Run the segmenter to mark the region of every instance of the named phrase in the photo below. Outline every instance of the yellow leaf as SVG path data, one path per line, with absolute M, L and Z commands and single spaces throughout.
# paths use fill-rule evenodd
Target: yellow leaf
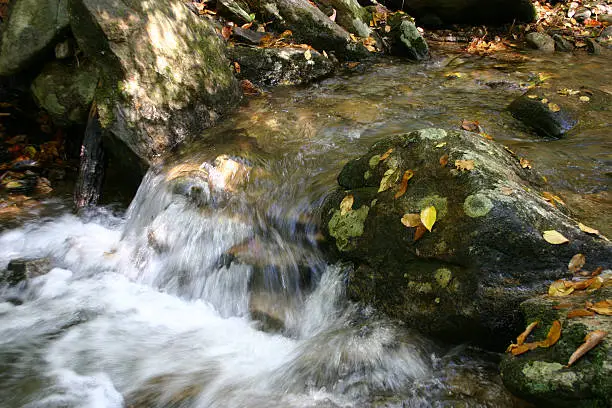
M 526 96 L 530 99 L 534 99 L 538 98 L 538 96 L 534 94 L 530 94 Z
M 551 112 L 558 112 L 562 109 L 556 104 L 551 102 L 551 103 L 548 104 L 548 107 Z
M 573 255 L 568 265 L 568 269 L 569 271 L 574 273 L 578 271 L 585 265 L 586 259 L 584 255 L 580 253 Z
M 531 169 L 532 167 L 531 162 L 528 160 L 524 158 L 520 158 L 519 162 L 522 168 L 524 168 Z
M 594 304 L 591 306 L 587 309 L 601 315 L 612 316 L 612 300 L 608 299 L 608 300 L 601 301 Z
M 312 57 L 311 51 L 310 50 L 306 50 L 304 53 L 304 56 L 306 60 L 310 60 Z
M 563 280 L 557 280 L 550 285 L 548 291 L 548 296 L 560 297 L 567 296 L 574 292 L 574 287 L 571 285 L 567 286 Z
M 557 245 L 562 244 L 568 243 L 569 241 L 567 238 L 557 231 L 555 230 L 547 230 L 549 231 L 544 231 L 543 236 L 544 240 L 551 244 Z
M 565 205 L 564 201 L 558 196 L 553 194 L 549 192 L 543 192 L 542 194 L 543 198 L 551 204 L 556 207 L 556 203 L 560 204 Z
M 599 233 L 599 231 L 590 227 L 587 226 L 581 223 L 578 223 L 578 226 L 581 231 L 586 233 L 591 234 L 598 235 Z
M 401 223 L 407 227 L 417 227 L 422 224 L 421 223 L 420 215 L 415 213 L 416 214 L 412 214 L 408 213 L 406 215 L 405 213 L 401 220 Z
M 581 102 L 589 102 L 590 100 L 591 99 L 587 96 L 580 96 L 579 99 Z
M 340 205 L 341 215 L 344 215 L 349 212 L 352 211 L 352 207 L 354 202 L 354 196 L 349 194 L 343 199 Z
M 473 170 L 475 166 L 473 160 L 456 160 L 455 163 L 455 167 L 460 170 L 463 171 L 468 171 Z
M 437 212 L 434 206 L 429 206 L 421 211 L 420 216 L 421 221 L 424 226 L 427 230 L 431 232 L 433 226 L 436 221 L 437 213 Z
M 435 148 L 439 148 L 443 147 L 448 143 L 446 142 L 442 142 L 437 144 L 436 143 Z
M 545 98 L 541 100 L 541 103 L 546 104 L 550 101 L 546 98 Z

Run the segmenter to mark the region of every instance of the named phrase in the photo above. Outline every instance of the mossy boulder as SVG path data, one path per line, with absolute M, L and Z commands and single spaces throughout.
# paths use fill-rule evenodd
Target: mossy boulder
M 23 70 L 30 68 L 39 61 L 44 60 L 48 53 L 52 56 L 55 45 L 69 32 L 69 20 L 67 8 L 68 0 L 17 0 L 12 2 L 7 20 L 3 25 L 2 39 L 0 49 L 0 75 L 3 76 L 15 74 Z
M 584 309 L 586 301 L 594 302 L 612 298 L 612 286 L 608 286 L 592 293 L 581 291 L 566 297 L 556 298 L 543 295 L 532 298 L 521 304 L 520 308 L 525 318 L 525 326 L 534 321 L 541 321 L 527 342 L 544 340 L 553 320 L 559 320 L 562 325 L 561 337 L 557 343 L 549 348 L 540 348 L 518 356 L 506 355 L 501 364 L 501 376 L 507 388 L 519 397 L 542 406 L 569 407 L 608 407 L 612 405 L 612 341 L 609 336 L 612 332 L 612 317 L 600 315 L 572 318 L 567 318 L 568 312 L 575 309 Z M 609 332 L 604 340 L 570 367 L 566 367 L 569 357 L 582 344 L 587 333 L 596 330 L 603 330 Z M 612 274 L 611 270 L 603 274 Z
M 190 136 L 215 123 L 220 116 L 237 103 L 240 98 L 239 88 L 224 52 L 224 44 L 208 20 L 198 18 L 179 0 L 155 0 L 144 2 L 137 0 L 114 1 L 110 0 L 70 0 L 70 25 L 79 47 L 99 70 L 102 80 L 95 94 L 101 125 L 120 139 L 140 157 L 149 162 Z
M 334 10 L 336 14 L 335 21 L 342 27 L 355 35 L 366 38 L 370 36 L 373 32 L 369 25 L 373 15 L 365 8 L 361 6 L 357 0 L 318 0 L 314 2 L 317 4 L 318 8 L 325 12 L 329 15 L 333 15 Z
M 98 81 L 98 73 L 96 67 L 92 64 L 87 62 L 76 65 L 76 62 L 65 62 L 55 61 L 47 64 L 33 82 L 31 86 L 31 90 L 37 103 L 50 114 L 56 123 L 66 125 L 74 123 L 86 123 L 88 114 Z
M 471 339 L 491 345 L 508 341 L 522 323 L 517 311 L 520 303 L 529 297 L 544 290 L 548 282 L 567 274 L 567 264 L 574 254 L 581 252 L 596 265 L 609 266 L 612 262 L 612 246 L 602 238 L 583 233 L 564 206 L 554 207 L 542 197 L 542 179 L 531 169 L 521 167 L 518 157 L 502 146 L 475 133 L 437 129 L 423 130 L 391 136 L 377 143 L 363 156 L 349 162 L 338 176 L 339 187 L 327 197 L 322 208 L 322 225 L 337 256 L 354 262 L 357 266 L 348 278 L 348 291 L 353 299 L 373 304 L 387 314 L 423 331 L 453 340 Z M 417 228 L 404 226 L 400 220 L 406 214 L 418 214 L 431 205 L 438 211 L 432 230 L 417 238 Z M 543 231 L 557 230 L 569 239 L 569 243 L 554 246 L 543 239 Z M 415 175 L 408 181 L 405 194 L 401 194 L 401 180 L 409 169 Z M 353 196 L 352 209 L 341 209 L 340 203 L 349 195 Z
M 285 47 L 281 48 L 269 48 L 242 46 L 235 46 L 228 49 L 229 58 L 240 65 L 240 72 L 235 73 L 239 79 L 247 79 L 260 86 L 293 85 L 303 84 L 326 76 L 333 72 L 334 64 L 327 58 L 317 51 L 298 48 Z
M 413 18 L 403 13 L 399 12 L 394 14 L 389 18 L 388 23 L 391 29 L 390 33 L 391 51 L 394 54 L 407 57 L 409 59 L 417 61 L 423 60 L 429 57 L 429 50 L 428 45 L 416 26 Z

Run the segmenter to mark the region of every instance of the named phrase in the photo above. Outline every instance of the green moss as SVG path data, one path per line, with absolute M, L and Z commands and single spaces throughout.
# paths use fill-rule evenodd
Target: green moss
M 436 281 L 442 288 L 446 288 L 451 280 L 452 278 L 452 271 L 446 268 L 440 268 L 435 272 L 434 276 Z
M 419 210 L 421 210 L 427 207 L 432 206 L 436 208 L 437 215 L 437 219 L 443 218 L 447 214 L 448 210 L 448 200 L 446 197 L 442 197 L 438 195 L 434 194 L 435 195 L 430 195 L 423 198 L 419 201 L 417 205 Z
M 372 175 L 370 171 L 369 170 L 365 172 L 364 175 L 364 180 L 369 180 L 367 179 L 371 178 Z
M 331 236 L 335 238 L 337 248 L 341 251 L 347 251 L 353 249 L 354 246 L 351 242 L 351 238 L 362 236 L 364 229 L 364 223 L 369 212 L 369 207 L 365 205 L 356 210 L 350 211 L 342 215 L 340 210 L 335 210 L 333 215 L 328 224 L 329 232 Z
M 488 197 L 480 193 L 468 196 L 465 200 L 463 207 L 465 212 L 468 216 L 473 218 L 485 216 L 487 214 L 488 214 L 493 207 L 493 203 Z
M 559 363 L 552 363 L 541 361 L 531 361 L 523 366 L 522 373 L 524 375 L 525 387 L 529 388 L 533 394 L 547 394 L 552 392 L 559 387 L 571 389 L 579 379 L 578 375 L 572 371 L 564 370 L 563 365 Z
M 370 168 L 374 168 L 379 164 L 381 155 L 374 155 L 369 159 L 368 163 L 370 167 Z
M 430 140 L 436 140 L 436 141 L 445 139 L 448 135 L 446 131 L 442 129 L 436 128 L 428 128 L 420 130 L 416 132 L 420 138 Z

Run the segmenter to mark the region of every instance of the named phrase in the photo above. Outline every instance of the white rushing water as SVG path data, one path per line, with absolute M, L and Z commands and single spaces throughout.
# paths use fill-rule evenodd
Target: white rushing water
M 4 407 L 365 407 L 374 399 L 413 391 L 418 383 L 431 383 L 433 358 L 419 339 L 356 308 L 344 300 L 342 267 L 326 266 L 315 249 L 289 242 L 281 233 L 261 232 L 261 220 L 244 210 L 244 205 L 213 208 L 194 204 L 192 196 L 176 193 L 176 186 L 153 174 L 148 175 L 126 216 L 118 216 L 100 209 L 84 218 L 71 215 L 35 222 L 0 234 L 0 269 L 16 258 L 50 258 L 55 268 L 19 287 L 0 287 L 0 398 Z M 284 266 L 261 268 L 235 258 L 223 261 L 223 257 L 231 248 L 259 237 L 271 242 L 273 249 L 263 255 L 285 261 Z M 284 322 L 273 330 L 253 317 L 256 311 Z M 300 286 L 304 270 L 301 251 L 308 252 L 311 282 Z M 414 406 L 430 406 L 427 398 L 413 398 Z

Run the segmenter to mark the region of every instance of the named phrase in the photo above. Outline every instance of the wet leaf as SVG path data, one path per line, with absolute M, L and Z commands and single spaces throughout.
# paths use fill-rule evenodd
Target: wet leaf
M 557 304 L 552 307 L 553 310 L 557 310 L 568 309 L 574 306 L 573 305 L 572 303 L 560 303 L 562 304 Z
M 240 64 L 237 62 L 233 62 L 234 69 L 237 74 L 240 74 L 241 70 Z
M 596 279 L 597 278 L 592 278 L 585 280 L 571 283 L 575 290 L 584 290 L 588 288 L 593 284 Z
M 381 162 L 386 160 L 394 150 L 393 148 L 389 148 L 382 156 L 381 154 L 379 161 L 381 161 Z
M 474 169 L 475 165 L 473 160 L 455 160 L 455 166 L 458 170 L 465 171 L 469 171 Z
M 480 130 L 479 122 L 477 121 L 473 121 L 465 120 L 466 119 L 462 120 L 461 128 L 467 131 L 474 132 L 479 132 Z
M 509 348 L 509 351 L 513 354 L 511 355 L 516 356 L 524 353 L 528 351 L 536 349 L 539 345 L 538 343 L 526 343 L 519 346 L 520 345 L 514 345 L 517 347 L 513 347 Z
M 240 82 L 240 85 L 242 90 L 245 95 L 251 95 L 251 96 L 255 95 L 259 95 L 260 93 L 259 89 L 251 82 L 250 81 L 245 79 Z
M 580 270 L 585 265 L 586 261 L 586 259 L 584 255 L 580 253 L 579 253 L 575 255 L 574 255 L 570 261 L 568 265 L 568 269 L 569 271 L 574 273 Z
M 441 156 L 439 160 L 440 165 L 443 167 L 444 167 L 448 164 L 449 156 L 450 155 L 446 154 L 442 156 Z
M 567 318 L 569 319 L 579 317 L 584 317 L 593 316 L 595 313 L 591 311 L 584 309 L 574 309 L 576 310 L 572 310 L 567 313 Z
M 538 97 L 539 96 L 534 94 L 530 94 L 526 96 L 530 99 L 537 99 Z
M 606 336 L 607 332 L 600 330 L 596 330 L 589 333 L 585 336 L 584 343 L 580 346 L 576 350 L 570 357 L 566 366 L 569 367 L 582 357 L 589 351 L 599 344 Z
M 414 241 L 416 241 L 420 239 L 425 233 L 428 230 L 421 224 L 416 228 L 414 236 Z
M 412 178 L 414 174 L 412 170 L 406 170 L 403 175 L 402 178 L 400 185 L 400 189 L 398 190 L 394 196 L 395 199 L 397 199 L 404 195 L 407 189 L 408 183 L 408 181 Z
M 578 226 L 581 231 L 586 233 L 595 235 L 599 235 L 599 231 L 593 228 L 587 226 L 581 223 L 578 223 Z
M 420 215 L 415 213 L 413 214 L 408 213 L 403 216 L 401 220 L 402 224 L 406 226 L 407 227 L 417 227 L 421 225 L 422 225 L 420 217 Z
M 538 345 L 540 347 L 546 348 L 550 347 L 556 343 L 559 339 L 561 335 L 561 324 L 558 320 L 554 320 L 545 340 L 539 342 Z
M 546 104 L 550 101 L 546 98 L 543 98 L 540 102 L 544 104 Z
M 558 94 L 564 96 L 572 96 L 576 95 L 580 93 L 581 92 L 577 90 L 567 89 L 569 88 L 564 88 L 557 91 Z
M 531 323 L 527 326 L 527 327 L 517 338 L 517 345 L 522 345 L 533 330 L 533 329 L 539 325 L 539 321 L 535 321 Z
M 552 112 L 559 112 L 561 109 L 558 104 L 554 103 L 550 102 L 552 103 L 548 103 L 548 109 Z
M 398 174 L 397 169 L 388 169 L 384 174 L 384 175 L 380 183 L 379 189 L 378 192 L 383 192 L 387 190 L 393 186 L 396 183 Z
M 532 169 L 532 165 L 530 161 L 524 158 L 520 158 L 519 163 L 522 168 L 531 169 Z
M 567 238 L 557 231 L 555 230 L 549 230 L 543 232 L 543 237 L 546 242 L 556 245 L 568 243 L 569 241 Z
M 607 300 L 601 301 L 596 303 L 589 307 L 588 306 L 588 310 L 590 310 L 600 315 L 612 316 L 612 300 L 608 299 Z
M 350 194 L 343 198 L 343 199 L 340 205 L 341 214 L 342 216 L 351 211 L 352 211 L 353 203 L 354 203 L 354 199 L 353 195 Z
M 437 213 L 437 212 L 434 206 L 429 206 L 421 211 L 420 216 L 421 221 L 423 225 L 427 230 L 431 232 L 433 226 L 436 221 Z
M 556 203 L 560 204 L 565 205 L 564 201 L 558 196 L 553 194 L 549 192 L 542 192 L 542 197 L 552 205 L 556 207 Z
M 596 291 L 600 289 L 603 285 L 604 284 L 604 280 L 600 277 L 596 276 L 594 279 L 594 280 L 587 289 L 587 293 L 591 293 Z
M 550 285 L 548 291 L 549 296 L 559 297 L 566 296 L 570 295 L 575 289 L 572 285 L 567 286 L 565 281 L 561 280 L 557 280 Z

